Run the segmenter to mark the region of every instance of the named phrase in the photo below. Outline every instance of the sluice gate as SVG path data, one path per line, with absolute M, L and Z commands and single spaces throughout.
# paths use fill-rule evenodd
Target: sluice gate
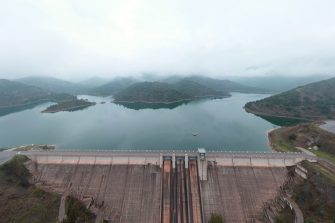
M 197 161 L 196 159 L 187 160 L 183 157 L 179 157 L 171 159 L 167 158 L 163 160 L 162 206 L 162 223 L 202 223 L 202 215 L 201 200 L 199 179 Z

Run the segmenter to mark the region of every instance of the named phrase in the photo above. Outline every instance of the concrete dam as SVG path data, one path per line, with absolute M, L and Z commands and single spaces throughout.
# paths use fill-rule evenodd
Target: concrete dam
M 198 151 L 176 152 L 171 153 L 162 151 L 150 152 L 125 152 L 121 151 L 87 152 L 80 151 L 24 152 L 32 161 L 27 165 L 36 184 L 48 190 L 52 190 L 65 196 L 71 195 L 83 201 L 97 216 L 97 222 L 116 222 L 133 223 L 137 222 L 150 223 L 204 223 L 208 221 L 212 213 L 221 214 L 227 222 L 263 222 L 262 216 L 264 203 L 274 198 L 285 181 L 287 176 L 286 166 L 291 166 L 303 160 L 312 160 L 316 158 L 303 153 L 277 153 L 273 152 L 259 153 L 235 152 L 207 152 L 203 150 Z

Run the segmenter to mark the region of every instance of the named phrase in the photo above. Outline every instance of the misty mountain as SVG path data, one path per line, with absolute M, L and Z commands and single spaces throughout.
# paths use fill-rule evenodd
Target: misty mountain
M 186 94 L 194 98 L 199 97 L 197 98 L 211 97 L 220 96 L 218 97 L 226 96 L 230 96 L 230 94 L 226 91 L 220 91 L 210 88 L 209 88 L 204 85 L 198 83 L 194 81 L 186 79 L 183 79 L 172 85 L 171 86 L 177 90 Z
M 209 88 L 219 91 L 229 92 L 250 93 L 261 93 L 259 94 L 268 93 L 272 93 L 272 91 L 261 87 L 253 87 L 246 85 L 241 84 L 233 81 L 228 80 L 224 80 L 212 78 L 201 76 L 190 76 L 183 79 L 193 81 L 203 85 Z
M 32 76 L 28 77 L 22 78 L 15 80 L 17 81 L 24 84 L 33 86 L 41 88 L 48 91 L 58 93 L 79 94 L 85 93 L 87 91 L 87 87 L 83 85 L 51 77 L 43 77 Z
M 107 83 L 92 89 L 88 91 L 88 94 L 98 96 L 109 96 L 114 94 L 124 89 L 137 82 L 135 79 L 131 78 L 116 78 L 111 81 Z
M 316 120 L 315 119 L 335 119 L 335 78 L 330 79 L 321 81 L 305 85 L 264 99 L 254 102 L 250 102 L 245 105 L 246 110 L 249 112 L 261 115 L 276 116 L 281 116 L 299 118 Z
M 319 81 L 330 78 L 330 76 L 323 75 L 303 76 L 281 76 L 275 75 L 277 76 L 266 76 L 244 77 L 239 77 L 231 78 L 231 80 L 236 81 L 239 83 L 249 85 L 247 86 L 259 87 L 263 87 L 277 92 L 281 92 L 285 91 L 290 90 L 299 86 L 302 86 L 311 83 Z
M 40 88 L 28 85 L 23 84 L 18 82 L 11 81 L 4 79 L 0 79 L 0 108 L 7 108 L 23 106 L 45 102 L 50 101 L 58 102 L 59 101 L 69 100 L 75 98 L 74 96 L 68 94 L 60 93 L 61 94 L 51 92 Z
M 186 77 L 180 76 L 174 75 L 176 76 L 171 76 L 164 79 L 162 80 L 165 82 L 173 84 L 178 82 L 182 80 L 186 80 L 201 84 L 206 87 L 214 90 L 226 92 L 230 92 L 249 93 L 257 93 L 264 94 L 273 93 L 273 91 L 266 88 L 260 87 L 255 87 L 243 84 L 233 81 L 207 77 L 199 75 L 188 76 Z
M 141 83 L 136 83 L 121 91 L 114 96 L 114 102 L 133 102 L 156 103 L 167 103 L 179 101 L 184 100 L 190 100 L 191 98 L 190 96 L 177 90 L 172 86 L 166 83 L 156 82 L 139 82 Z
M 192 100 L 200 98 L 226 97 L 230 96 L 228 93 L 211 89 L 203 85 L 187 80 L 183 80 L 174 84 L 170 84 L 161 82 L 142 82 L 136 83 L 121 91 L 114 96 L 115 102 L 133 102 L 156 103 L 169 103 L 181 101 Z
M 95 76 L 79 82 L 80 85 L 90 88 L 95 88 L 103 85 L 109 82 L 110 80 L 110 79 L 98 77 Z

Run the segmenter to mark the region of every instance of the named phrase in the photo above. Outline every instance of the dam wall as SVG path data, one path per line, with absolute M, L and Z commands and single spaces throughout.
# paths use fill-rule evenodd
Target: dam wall
M 87 152 L 79 151 L 75 152 L 67 151 L 59 152 L 61 151 L 56 151 L 52 152 L 28 152 L 23 153 L 31 158 L 30 159 L 37 163 L 46 164 L 77 164 L 112 165 L 148 165 L 146 164 L 159 165 L 162 169 L 163 160 L 168 158 L 175 161 L 176 157 L 187 157 L 185 165 L 188 166 L 189 159 L 199 159 L 199 154 L 196 152 L 172 152 L 174 153 L 160 152 L 112 152 L 108 151 L 104 152 Z M 317 158 L 304 153 L 294 153 L 266 152 L 208 152 L 205 158 L 206 162 L 213 162 L 217 165 L 231 167 L 237 166 L 244 167 L 242 166 L 265 167 L 282 167 L 295 165 L 303 160 L 315 161 Z M 175 162 L 172 162 L 173 168 L 175 168 Z
M 28 155 L 33 161 L 42 164 L 76 164 L 99 165 L 144 165 L 148 164 L 159 165 L 160 161 L 160 156 L 155 157 L 147 156 L 149 157 L 142 156 L 144 157 L 138 157 L 123 155 L 125 156 L 115 155 L 107 157 L 105 156 L 101 156 L 93 154 L 89 156 L 83 156 L 79 154 L 77 155 L 65 155 L 67 154 L 60 155 L 46 154 L 48 155 L 38 154 L 32 154 Z
M 162 162 L 162 168 L 158 165 L 149 163 L 147 158 L 129 159 L 122 156 L 117 158 L 105 156 L 76 156 L 72 154 L 64 157 L 58 155 L 54 156 L 36 155 L 34 160 L 27 164 L 36 185 L 56 192 L 63 195 L 68 194 L 79 199 L 97 215 L 97 222 L 140 223 L 185 223 L 190 222 L 207 223 L 212 213 L 221 214 L 227 223 L 262 222 L 262 212 L 264 203 L 276 197 L 278 191 L 285 181 L 287 171 L 285 167 L 276 167 L 262 166 L 267 159 L 261 158 L 253 162 L 259 167 L 249 166 L 245 163 L 252 164 L 252 160 L 240 157 L 235 163 L 233 159 L 219 158 L 223 165 L 211 160 L 197 159 L 189 155 L 183 158 L 180 154 L 176 156 L 164 156 Z

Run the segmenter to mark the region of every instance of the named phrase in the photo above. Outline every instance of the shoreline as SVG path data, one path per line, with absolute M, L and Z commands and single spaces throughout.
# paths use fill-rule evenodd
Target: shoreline
M 141 104 L 167 104 L 165 105 L 171 104 L 183 102 L 188 102 L 194 100 L 192 99 L 182 99 L 184 100 L 180 100 L 169 102 L 157 102 L 141 101 L 114 101 L 111 102 L 117 104 L 119 103 L 120 105 L 121 103 L 128 104 L 143 103 Z
M 89 107 L 94 105 L 97 103 L 93 103 L 89 105 L 84 105 L 71 107 L 63 109 L 60 109 L 48 111 L 48 108 L 44 109 L 46 110 L 41 111 L 41 113 L 55 113 L 65 111 L 72 111 L 81 109 Z
M 194 101 L 204 99 L 219 99 L 228 98 L 232 96 L 231 95 L 227 96 L 211 96 L 197 97 L 190 99 L 183 99 L 169 102 L 157 101 L 159 102 L 142 101 L 123 101 L 115 100 L 111 102 L 116 104 L 120 103 L 131 104 L 139 103 L 146 104 L 167 104 L 165 105 L 177 103 L 186 102 Z
M 256 115 L 268 117 L 281 118 L 297 120 L 305 121 L 309 122 L 316 121 L 324 120 L 324 118 L 320 117 L 316 117 L 319 119 L 305 118 L 301 118 L 293 116 L 277 115 L 273 115 L 266 113 L 258 112 L 244 106 L 244 110 L 249 113 Z
M 0 106 L 0 110 L 3 109 L 12 109 L 19 108 L 27 106 L 38 105 L 44 103 L 52 102 L 53 101 L 46 99 L 42 99 L 44 100 L 40 100 L 35 102 L 23 104 L 16 105 L 10 106 Z
M 281 129 L 279 128 L 283 128 L 279 126 L 268 130 L 265 132 L 267 139 L 267 144 L 271 151 L 277 152 L 279 151 L 275 150 L 272 142 L 270 136 L 270 134 L 276 130 Z

